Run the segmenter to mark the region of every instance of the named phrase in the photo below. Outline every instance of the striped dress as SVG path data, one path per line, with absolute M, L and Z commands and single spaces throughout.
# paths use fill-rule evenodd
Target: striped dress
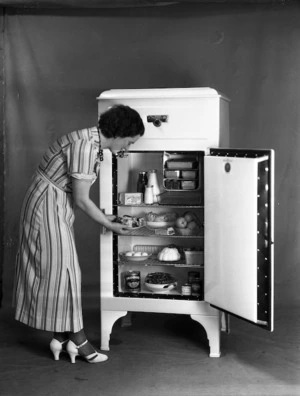
M 72 192 L 72 177 L 88 179 L 95 181 L 98 175 L 99 167 L 99 138 L 97 128 L 95 127 L 73 132 L 60 138 L 48 149 L 43 158 L 25 196 L 21 212 L 19 245 L 17 255 L 14 288 L 15 319 L 37 329 L 59 332 L 69 331 L 76 332 L 83 328 L 81 297 L 81 274 L 75 245 L 73 228 L 74 218 L 74 212 Z

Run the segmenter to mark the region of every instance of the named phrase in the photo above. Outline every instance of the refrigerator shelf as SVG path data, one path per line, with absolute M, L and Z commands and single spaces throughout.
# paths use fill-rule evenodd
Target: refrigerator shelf
M 180 260 L 176 262 L 168 262 L 160 261 L 157 259 L 152 259 L 151 258 L 147 259 L 138 263 L 144 266 L 167 266 L 174 267 L 193 268 L 204 268 L 204 266 L 200 264 L 187 264 L 185 260 Z M 120 259 L 119 262 L 120 264 L 131 265 L 135 262 L 128 260 L 124 259 Z
M 131 231 L 125 235 L 122 235 L 122 237 L 131 236 L 136 236 L 151 237 L 155 236 L 171 238 L 185 238 L 183 239 L 190 238 L 204 238 L 204 231 L 203 233 L 202 229 L 200 234 L 190 235 L 181 235 L 177 234 L 171 235 L 158 235 L 155 231 L 155 229 L 150 229 L 145 226 Z
M 145 263 L 145 266 L 171 266 L 175 267 L 190 268 L 196 268 L 201 269 L 199 268 L 204 268 L 203 266 L 199 265 L 194 265 L 183 263 L 167 263 L 159 261 L 151 263 Z
M 146 204 L 140 204 L 136 205 L 130 204 L 132 205 L 126 205 L 122 204 L 112 205 L 115 207 L 127 207 L 125 208 L 132 207 L 153 208 L 155 208 L 167 207 L 171 206 L 171 207 L 175 206 L 179 208 L 188 208 L 203 209 L 204 207 L 203 205 L 191 204 L 174 203 L 176 202 L 172 203 L 168 203 L 150 204 L 152 205 Z
M 123 292 L 123 291 L 119 292 L 115 292 L 114 295 L 115 297 L 119 297 L 140 298 L 145 298 L 166 299 L 187 300 L 198 301 L 203 301 L 203 298 L 200 296 L 192 296 L 194 295 L 186 296 L 182 295 L 179 291 L 175 290 L 170 291 L 166 292 L 160 292 L 154 293 L 145 289 L 142 289 L 142 291 L 138 293 Z

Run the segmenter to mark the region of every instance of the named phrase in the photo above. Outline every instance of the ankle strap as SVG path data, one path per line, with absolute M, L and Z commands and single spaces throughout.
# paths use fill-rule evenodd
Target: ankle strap
M 80 348 L 88 343 L 88 340 L 86 340 L 81 344 L 79 346 L 75 345 L 77 349 L 81 349 Z

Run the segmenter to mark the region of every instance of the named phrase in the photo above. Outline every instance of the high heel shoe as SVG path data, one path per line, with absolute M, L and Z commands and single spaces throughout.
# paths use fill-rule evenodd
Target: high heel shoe
M 82 344 L 78 346 L 73 342 L 70 340 L 67 345 L 66 348 L 71 360 L 71 364 L 76 362 L 76 357 L 79 356 L 83 357 L 87 362 L 92 363 L 97 363 L 102 362 L 107 360 L 108 358 L 106 355 L 99 353 L 95 351 L 95 352 L 91 354 L 86 356 L 82 355 L 79 354 L 78 350 L 89 342 L 86 339 Z
M 68 340 L 61 342 L 56 339 L 54 337 L 50 343 L 50 349 L 52 352 L 54 356 L 54 360 L 59 360 L 59 356 L 61 351 L 63 350 L 63 346 Z

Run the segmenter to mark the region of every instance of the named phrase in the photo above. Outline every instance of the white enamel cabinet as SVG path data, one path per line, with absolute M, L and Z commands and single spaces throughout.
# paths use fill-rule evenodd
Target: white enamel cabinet
M 190 236 L 174 235 L 159 235 L 145 226 L 125 236 L 114 235 L 110 232 L 103 232 L 100 237 L 101 287 L 101 349 L 108 350 L 111 331 L 115 321 L 130 312 L 146 312 L 188 314 L 205 328 L 209 342 L 211 357 L 220 357 L 220 337 L 222 313 L 235 315 L 264 328 L 273 330 L 273 152 L 269 150 L 238 150 L 221 148 L 228 145 L 228 99 L 214 90 L 207 88 L 186 89 L 134 90 L 115 90 L 104 92 L 98 99 L 100 113 L 116 103 L 126 104 L 136 109 L 144 120 L 146 131 L 124 159 L 113 157 L 110 152 L 105 151 L 100 171 L 100 206 L 107 214 L 141 216 L 151 212 L 161 213 L 176 212 L 179 216 L 187 211 L 193 211 L 201 226 L 200 231 Z M 138 171 L 157 168 L 162 194 L 161 203 L 153 205 L 120 205 L 118 198 L 119 192 L 135 192 Z M 165 160 L 173 155 L 196 158 L 195 189 L 185 191 L 175 184 L 175 188 L 166 185 Z M 204 259 L 191 266 L 183 258 L 175 263 L 158 261 L 155 254 L 161 247 L 175 245 L 182 251 L 192 246 L 204 251 Z M 168 272 L 178 280 L 176 289 L 163 293 L 153 293 L 144 286 L 144 279 L 149 272 Z M 203 289 L 199 296 L 182 296 L 181 287 L 187 280 L 189 271 L 199 271 L 203 277 Z M 139 270 L 141 275 L 141 291 L 133 294 L 125 288 L 124 273 L 129 270 Z M 152 258 L 142 262 L 123 261 L 120 253 L 126 250 L 144 250 L 153 252 Z

